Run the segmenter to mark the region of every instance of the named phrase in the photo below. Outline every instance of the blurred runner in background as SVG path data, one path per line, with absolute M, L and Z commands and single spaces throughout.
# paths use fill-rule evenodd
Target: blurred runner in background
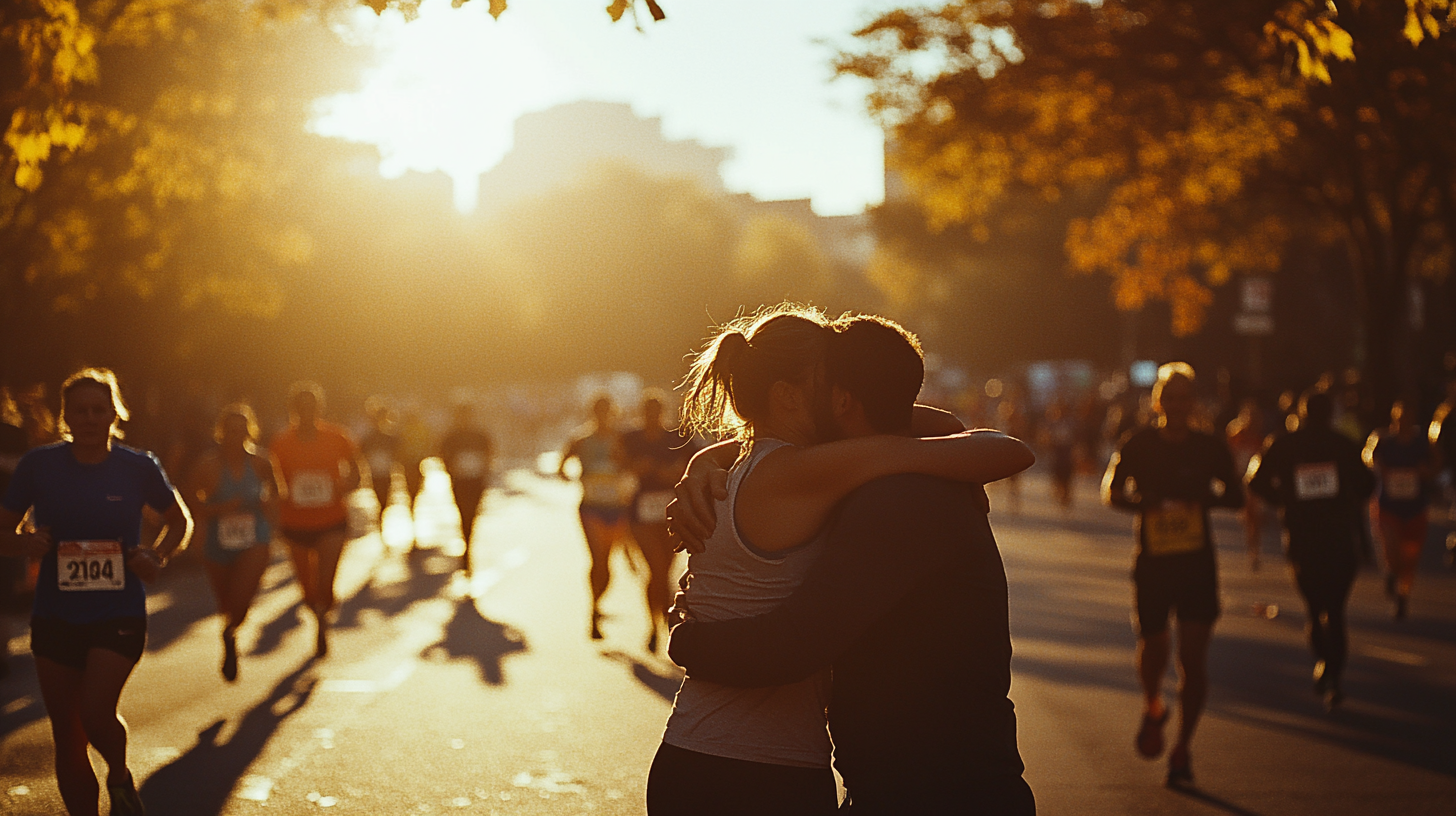
M 495 448 L 492 437 L 476 425 L 473 404 L 463 400 L 454 406 L 451 426 L 441 441 L 438 452 L 451 479 L 454 499 L 460 517 L 464 549 L 462 565 L 466 575 L 472 575 L 473 569 L 471 553 L 474 525 L 492 473 Z
M 1387 564 L 1386 592 L 1395 602 L 1395 620 L 1406 619 L 1415 576 L 1428 528 L 1428 508 L 1435 477 L 1440 468 L 1439 452 L 1409 415 L 1404 401 L 1396 401 L 1390 410 L 1391 424 L 1386 428 L 1373 430 L 1364 449 L 1364 462 L 1374 469 L 1379 480 L 1374 519 Z
M 1287 552 L 1298 591 L 1306 604 L 1308 638 L 1316 660 L 1313 674 L 1316 692 L 1331 710 L 1343 700 L 1341 678 L 1348 651 L 1345 610 L 1360 562 L 1359 530 L 1365 519 L 1361 511 L 1376 486 L 1374 476 L 1361 460 L 1360 446 L 1332 428 L 1334 402 L 1327 392 L 1305 394 L 1299 406 L 1300 426 L 1295 432 L 1274 438 L 1262 455 L 1255 457 L 1248 481 L 1250 491 L 1282 509 L 1287 536 Z
M 347 535 L 347 495 L 360 486 L 362 467 L 357 449 L 345 430 L 320 419 L 325 403 L 321 386 L 305 381 L 290 388 L 290 426 L 275 436 L 269 448 L 278 479 L 279 509 L 279 535 L 288 546 L 305 604 L 317 619 L 316 657 L 327 655 L 329 616 L 335 603 L 334 579 Z
M 374 396 L 365 401 L 365 412 L 370 428 L 360 441 L 359 447 L 369 467 L 371 485 L 377 500 L 380 516 L 375 522 L 381 522 L 383 512 L 390 502 L 393 476 L 398 457 L 399 441 L 396 431 L 396 419 L 393 411 L 382 397 Z
M 1238 415 L 1228 423 L 1225 429 L 1227 440 L 1234 457 L 1236 472 L 1246 477 L 1251 460 L 1263 449 L 1268 434 L 1263 413 L 1256 399 L 1250 397 L 1242 400 Z M 1261 565 L 1262 531 L 1264 516 L 1261 500 L 1255 495 L 1248 495 L 1242 513 L 1246 547 L 1251 571 L 1258 571 Z
M 255 449 L 260 432 L 254 411 L 245 403 L 235 403 L 223 408 L 214 429 L 217 447 L 203 455 L 190 476 L 185 493 L 195 509 L 196 519 L 203 531 L 205 565 L 223 623 L 221 672 L 225 680 L 233 683 L 238 677 L 238 657 L 235 634 L 247 615 L 269 562 L 272 523 L 277 513 L 275 489 L 277 482 L 271 461 Z
M 601 396 L 592 403 L 592 419 L 567 446 L 562 455 L 558 474 L 565 479 L 567 462 L 574 458 L 580 463 L 583 494 L 579 514 L 591 560 L 589 579 L 592 602 L 589 632 L 592 640 L 602 639 L 599 603 L 607 588 L 610 579 L 609 564 L 612 549 L 616 543 L 627 539 L 633 489 L 620 436 L 615 427 L 615 406 L 609 397 Z
M 645 591 L 650 629 L 646 647 L 649 652 L 657 652 L 661 633 L 667 626 L 667 611 L 671 604 L 670 583 L 673 549 L 667 526 L 666 507 L 674 498 L 673 488 L 695 449 L 686 438 L 664 427 L 665 394 L 657 389 L 651 389 L 644 393 L 642 427 L 623 434 L 621 443 L 626 461 L 637 478 L 637 491 L 632 501 L 631 534 L 647 565 L 648 573 Z

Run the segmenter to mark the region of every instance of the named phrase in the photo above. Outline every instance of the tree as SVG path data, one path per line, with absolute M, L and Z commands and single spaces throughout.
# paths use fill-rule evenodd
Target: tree
M 870 108 L 889 127 L 896 150 L 890 158 L 935 229 L 963 228 L 976 240 L 988 239 L 998 206 L 1024 191 L 1052 203 L 1071 193 L 1096 196 L 1091 214 L 1071 221 L 1064 242 L 1070 270 L 1110 275 L 1118 307 L 1136 310 L 1154 298 L 1169 300 L 1175 333 L 1197 332 L 1216 288 L 1238 274 L 1274 272 L 1284 264 L 1290 243 L 1301 235 L 1346 242 L 1363 304 L 1367 374 L 1387 398 L 1397 387 L 1392 368 L 1410 382 L 1413 351 L 1403 317 L 1408 282 L 1422 275 L 1449 275 L 1454 185 L 1448 168 L 1456 157 L 1456 131 L 1449 122 L 1456 105 L 1451 3 L 1442 0 L 1315 3 L 1311 0 L 1239 0 L 1223 3 L 1153 0 L 1021 3 L 965 0 L 939 8 L 890 11 L 858 32 L 858 49 L 840 56 L 838 69 L 873 82 Z
M 25 29 L 16 41 L 50 49 L 44 42 L 75 43 L 76 75 L 90 78 L 92 85 L 62 87 L 22 72 L 6 101 L 22 100 L 13 109 L 12 124 L 28 122 L 43 101 L 53 123 L 49 131 L 13 127 L 7 138 L 15 151 L 5 180 L 0 182 L 0 233 L 5 315 L 0 320 L 0 378 L 13 375 L 18 361 L 68 357 L 67 344 L 85 344 L 86 338 L 44 330 L 65 314 L 83 335 L 113 321 L 100 315 L 108 308 L 134 316 L 139 337 L 157 338 L 156 324 L 214 310 L 267 315 L 279 310 L 281 270 L 307 262 L 312 243 L 287 205 L 326 140 L 304 133 L 312 99 L 341 87 L 360 61 L 322 26 L 257 15 L 253 9 L 222 2 L 135 2 L 86 6 L 80 17 L 63 18 L 75 28 Z M 66 150 L 51 156 L 55 133 L 71 134 L 83 131 Z M 66 63 L 64 48 L 51 48 L 52 62 Z M 44 5 L 49 14 L 68 7 L 60 2 Z

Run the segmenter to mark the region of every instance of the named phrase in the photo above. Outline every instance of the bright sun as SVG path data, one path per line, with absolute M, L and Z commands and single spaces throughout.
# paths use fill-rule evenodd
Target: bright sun
M 456 209 L 468 213 L 477 206 L 479 175 L 494 166 L 511 148 L 514 122 L 519 115 L 568 100 L 568 80 L 549 55 L 534 42 L 530 29 L 512 23 L 510 14 L 497 21 L 490 18 L 483 3 L 471 3 L 454 10 L 446 0 L 426 0 L 417 19 L 406 22 L 394 11 L 377 17 L 365 8 L 358 9 L 342 36 L 377 48 L 379 59 L 356 92 L 320 99 L 312 128 L 318 134 L 377 145 L 381 153 L 380 174 L 393 179 L 408 170 L 444 172 L 453 179 Z

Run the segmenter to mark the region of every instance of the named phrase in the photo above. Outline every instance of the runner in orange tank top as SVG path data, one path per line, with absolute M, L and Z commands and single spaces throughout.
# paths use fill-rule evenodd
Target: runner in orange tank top
M 279 481 L 279 534 L 288 546 L 305 602 L 317 619 L 316 656 L 327 655 L 328 616 L 335 603 L 333 582 L 347 535 L 347 495 L 359 486 L 362 471 L 358 449 L 343 429 L 318 419 L 324 404 L 322 388 L 312 383 L 299 383 L 290 390 L 291 425 L 274 438 L 269 449 Z

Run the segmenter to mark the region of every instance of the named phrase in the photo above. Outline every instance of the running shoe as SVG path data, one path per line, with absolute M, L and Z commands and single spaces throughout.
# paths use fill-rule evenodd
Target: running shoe
M 327 656 L 329 650 L 328 639 L 328 629 L 326 624 L 322 621 L 320 621 L 317 629 L 315 658 L 323 658 Z
M 145 809 L 134 784 L 134 780 L 128 772 L 127 782 L 119 784 L 112 784 L 108 783 L 107 788 L 110 801 L 110 816 L 145 816 Z
M 1318 660 L 1315 665 L 1313 671 L 1314 692 L 1316 696 L 1323 696 L 1329 689 L 1333 678 L 1327 670 L 1327 666 L 1324 660 Z
M 238 656 L 235 638 L 230 636 L 224 636 L 223 640 L 224 650 L 224 657 L 221 669 L 222 675 L 227 682 L 235 682 L 238 675 Z
M 1191 770 L 1191 760 L 1188 748 L 1180 745 L 1170 754 L 1166 785 L 1173 788 L 1192 787 L 1194 779 Z
M 1145 712 L 1135 742 L 1136 748 L 1141 755 L 1149 759 L 1157 758 L 1164 751 L 1164 740 L 1163 729 L 1169 717 L 1169 710 L 1165 707 L 1161 715 L 1157 717 Z
M 591 616 L 590 637 L 593 640 L 602 640 L 604 636 L 600 628 L 600 623 L 603 617 L 601 612 L 593 611 Z

